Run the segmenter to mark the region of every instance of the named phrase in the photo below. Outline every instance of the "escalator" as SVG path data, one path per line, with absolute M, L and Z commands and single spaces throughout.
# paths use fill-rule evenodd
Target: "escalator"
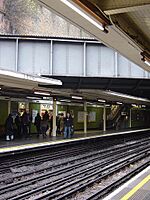
M 111 107 L 111 111 L 109 115 L 107 117 L 107 129 L 111 129 L 116 130 L 127 128 L 128 124 L 127 126 L 129 111 L 129 109 L 130 107 L 127 105 L 121 104 L 123 105 L 114 105 Z

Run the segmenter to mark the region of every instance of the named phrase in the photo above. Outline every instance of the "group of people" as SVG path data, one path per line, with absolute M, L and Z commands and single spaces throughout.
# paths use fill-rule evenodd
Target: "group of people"
M 5 122 L 5 126 L 6 140 L 13 140 L 15 136 L 19 138 L 24 137 L 24 138 L 28 138 L 29 137 L 31 132 L 31 128 L 32 118 L 29 112 L 25 111 L 24 112 L 21 116 L 20 113 L 17 113 L 16 117 L 14 118 L 16 119 L 14 119 L 12 114 L 9 114 Z
M 31 131 L 32 118 L 29 112 L 25 111 L 24 112 L 21 116 L 18 112 L 15 118 L 11 115 L 13 114 L 9 114 L 5 122 L 5 128 L 6 140 L 13 140 L 15 136 L 16 137 L 21 138 L 23 137 L 26 138 L 30 137 Z M 42 135 L 44 139 L 47 135 L 51 136 L 52 135 L 53 127 L 53 117 L 52 112 L 50 115 L 46 110 L 45 112 L 41 117 L 39 113 L 37 113 L 37 114 L 34 121 L 34 124 L 36 128 L 37 136 L 38 138 L 41 134 Z M 66 138 L 71 138 L 73 134 L 73 116 L 69 113 L 67 113 L 65 117 L 63 113 L 60 113 L 56 118 L 56 125 L 57 129 L 56 132 L 57 136 L 59 135 L 63 135 L 65 139 Z M 15 129 L 14 127 L 15 125 Z
M 42 134 L 44 139 L 47 135 L 47 134 L 51 137 L 53 129 L 53 115 L 49 115 L 47 111 L 45 111 L 44 116 L 43 114 L 42 118 L 38 112 L 36 118 L 35 116 L 35 120 L 34 124 L 36 127 L 37 133 L 37 137 L 39 137 L 41 133 Z M 65 118 L 63 113 L 60 113 L 56 118 L 56 128 L 57 126 L 56 133 L 58 135 L 63 135 L 64 133 L 64 138 L 71 138 L 71 137 L 73 133 L 73 118 L 70 113 L 67 113 L 66 117 Z

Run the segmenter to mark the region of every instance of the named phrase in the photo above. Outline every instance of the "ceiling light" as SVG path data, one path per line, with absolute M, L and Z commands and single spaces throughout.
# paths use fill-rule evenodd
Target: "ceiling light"
M 146 60 L 143 62 L 148 65 L 149 66 L 150 66 L 150 62 L 149 62 Z
M 105 103 L 106 101 L 107 100 L 99 99 L 98 98 L 98 102 L 102 102 Z
M 61 0 L 62 4 L 63 3 L 76 12 L 81 16 L 87 20 L 92 24 L 98 28 L 103 31 L 105 30 L 102 24 L 101 24 L 94 19 L 90 16 L 86 14 L 83 10 L 80 9 L 72 3 L 70 1 L 66 0 Z
M 50 96 L 50 93 L 43 92 L 35 91 L 34 90 L 34 94 L 36 94 L 46 96 Z
M 137 105 L 135 104 L 130 104 L 134 107 L 137 107 Z
M 107 107 L 108 107 L 112 106 L 109 104 L 104 105 Z
M 81 101 L 82 97 L 78 96 L 72 96 L 73 99 L 80 99 Z
M 145 108 L 147 106 L 145 105 L 141 105 L 142 108 Z
M 87 102 L 88 104 L 93 105 L 95 103 L 90 102 Z
M 40 99 L 42 98 L 30 96 L 25 97 L 28 99 L 34 99 L 35 100 Z
M 116 102 L 116 104 L 121 105 L 122 105 L 122 102 Z
M 142 52 L 141 53 L 142 57 L 143 56 L 141 60 L 146 64 L 149 66 L 150 66 L 150 56 L 148 52 L 144 51 Z
M 44 95 L 43 100 L 52 100 L 52 97 L 45 97 Z
M 63 99 L 59 101 L 61 102 L 65 102 L 70 103 L 72 101 Z
M 62 85 L 62 82 L 60 80 L 54 79 L 51 78 L 51 79 L 46 78 L 42 77 L 33 76 L 21 73 L 11 71 L 3 70 L 0 69 L 0 74 L 2 75 L 9 76 L 15 78 L 23 79 L 26 80 L 40 83 L 45 84 L 60 85 Z
M 119 97 L 129 99 L 135 100 L 139 101 L 150 102 L 150 100 L 149 99 L 137 97 L 129 95 L 116 92 L 108 91 L 104 91 L 105 94 L 107 94 Z

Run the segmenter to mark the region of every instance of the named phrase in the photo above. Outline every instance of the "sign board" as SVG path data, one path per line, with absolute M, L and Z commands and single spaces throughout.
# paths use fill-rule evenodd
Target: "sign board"
M 37 117 L 38 110 L 32 110 L 32 123 L 34 123 L 35 119 L 36 115 Z
M 88 122 L 95 122 L 96 120 L 96 112 L 89 112 L 88 117 Z
M 78 119 L 77 117 L 78 121 L 79 122 L 84 122 L 84 111 L 79 111 L 78 114 Z

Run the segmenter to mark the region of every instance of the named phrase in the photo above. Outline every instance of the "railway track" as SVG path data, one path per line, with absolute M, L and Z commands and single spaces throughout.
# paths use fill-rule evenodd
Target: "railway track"
M 117 145 L 112 148 L 110 148 L 103 150 L 97 150 L 88 154 L 88 153 L 81 155 L 76 156 L 75 158 L 52 166 L 48 171 L 43 170 L 43 171 L 28 172 L 28 173 L 16 176 L 12 179 L 12 183 L 7 184 L 7 179 L 3 179 L 1 183 L 0 190 L 0 197 L 12 200 L 23 199 L 28 199 L 32 197 L 32 199 L 63 199 L 67 198 L 88 187 L 94 184 L 94 183 L 127 166 L 138 161 L 139 160 L 149 156 L 150 147 L 149 143 L 149 139 L 140 141 L 129 144 L 125 144 L 121 146 Z M 27 174 L 34 175 L 26 178 Z
M 22 176 L 28 176 L 33 174 L 31 173 L 41 173 L 44 171 L 51 171 L 51 169 L 55 167 L 56 168 L 62 167 L 69 164 L 68 163 L 74 164 L 72 163 L 78 162 L 81 160 L 85 160 L 83 163 L 87 164 L 95 160 L 103 159 L 114 155 L 114 154 L 121 153 L 128 150 L 133 150 L 133 148 L 137 148 L 140 145 L 148 145 L 149 143 L 149 139 L 145 140 L 143 140 L 139 142 L 129 144 L 125 144 L 109 148 L 102 150 L 98 150 L 90 152 L 89 154 L 87 151 L 85 155 L 85 152 L 82 152 L 83 154 L 79 156 L 75 157 L 74 158 L 74 154 L 72 154 L 70 159 L 66 161 L 67 160 L 63 160 L 63 161 L 56 164 L 53 163 L 55 162 L 50 163 L 50 165 L 46 166 L 41 169 L 41 168 L 35 170 L 30 172 L 20 173 L 22 174 L 12 176 L 11 179 L 11 180 L 7 181 L 7 180 L 6 176 L 3 180 L 1 177 L 0 184 L 2 184 L 5 182 L 9 182 L 11 181 L 12 183 L 14 179 L 17 180 L 15 179 L 21 180 Z M 45 157 L 43 157 L 43 162 L 46 162 L 47 160 L 45 161 Z M 50 161 L 52 160 L 50 156 Z M 84 159 L 88 159 L 88 161 L 87 161 Z M 6 171 L 4 167 L 3 169 L 5 171 Z M 35 162 L 34 160 L 34 164 L 35 166 Z M 19 166 L 17 165 L 16 165 L 17 167 Z M 28 160 L 27 163 L 28 165 Z M 90 160 L 89 158 L 90 156 Z M 31 166 L 31 163 L 30 164 Z
M 32 165 L 33 161 L 34 163 L 34 165 L 38 165 L 41 163 L 48 161 L 52 161 L 57 159 L 64 158 L 71 155 L 73 156 L 77 156 L 77 155 L 86 153 L 87 152 L 91 152 L 103 148 L 98 144 L 91 144 L 89 148 L 89 145 L 81 146 L 83 145 L 76 147 L 72 147 L 72 148 L 68 150 L 68 149 L 61 150 L 42 154 L 43 155 L 31 156 L 33 155 L 27 157 L 18 159 L 19 158 L 10 159 L 6 161 L 1 161 L 0 170 L 0 174 L 3 173 L 10 172 L 10 169 L 14 167 L 20 167 L 28 165 Z M 143 141 L 150 141 L 150 139 L 144 139 L 140 141 L 139 142 L 139 143 Z M 122 147 L 119 148 L 121 148 L 127 144 L 122 144 Z M 108 148 L 108 151 L 111 151 L 111 148 Z
M 103 188 L 104 189 L 99 190 L 90 196 L 85 199 L 88 200 L 97 200 L 101 199 L 105 196 L 109 194 L 109 192 L 110 192 L 115 188 L 119 187 L 122 184 L 130 179 L 138 173 L 143 170 L 147 167 L 149 166 L 150 162 L 150 161 L 149 161 L 145 163 L 140 165 L 140 166 L 133 170 L 129 173 L 120 178 L 117 179 L 117 180 Z

